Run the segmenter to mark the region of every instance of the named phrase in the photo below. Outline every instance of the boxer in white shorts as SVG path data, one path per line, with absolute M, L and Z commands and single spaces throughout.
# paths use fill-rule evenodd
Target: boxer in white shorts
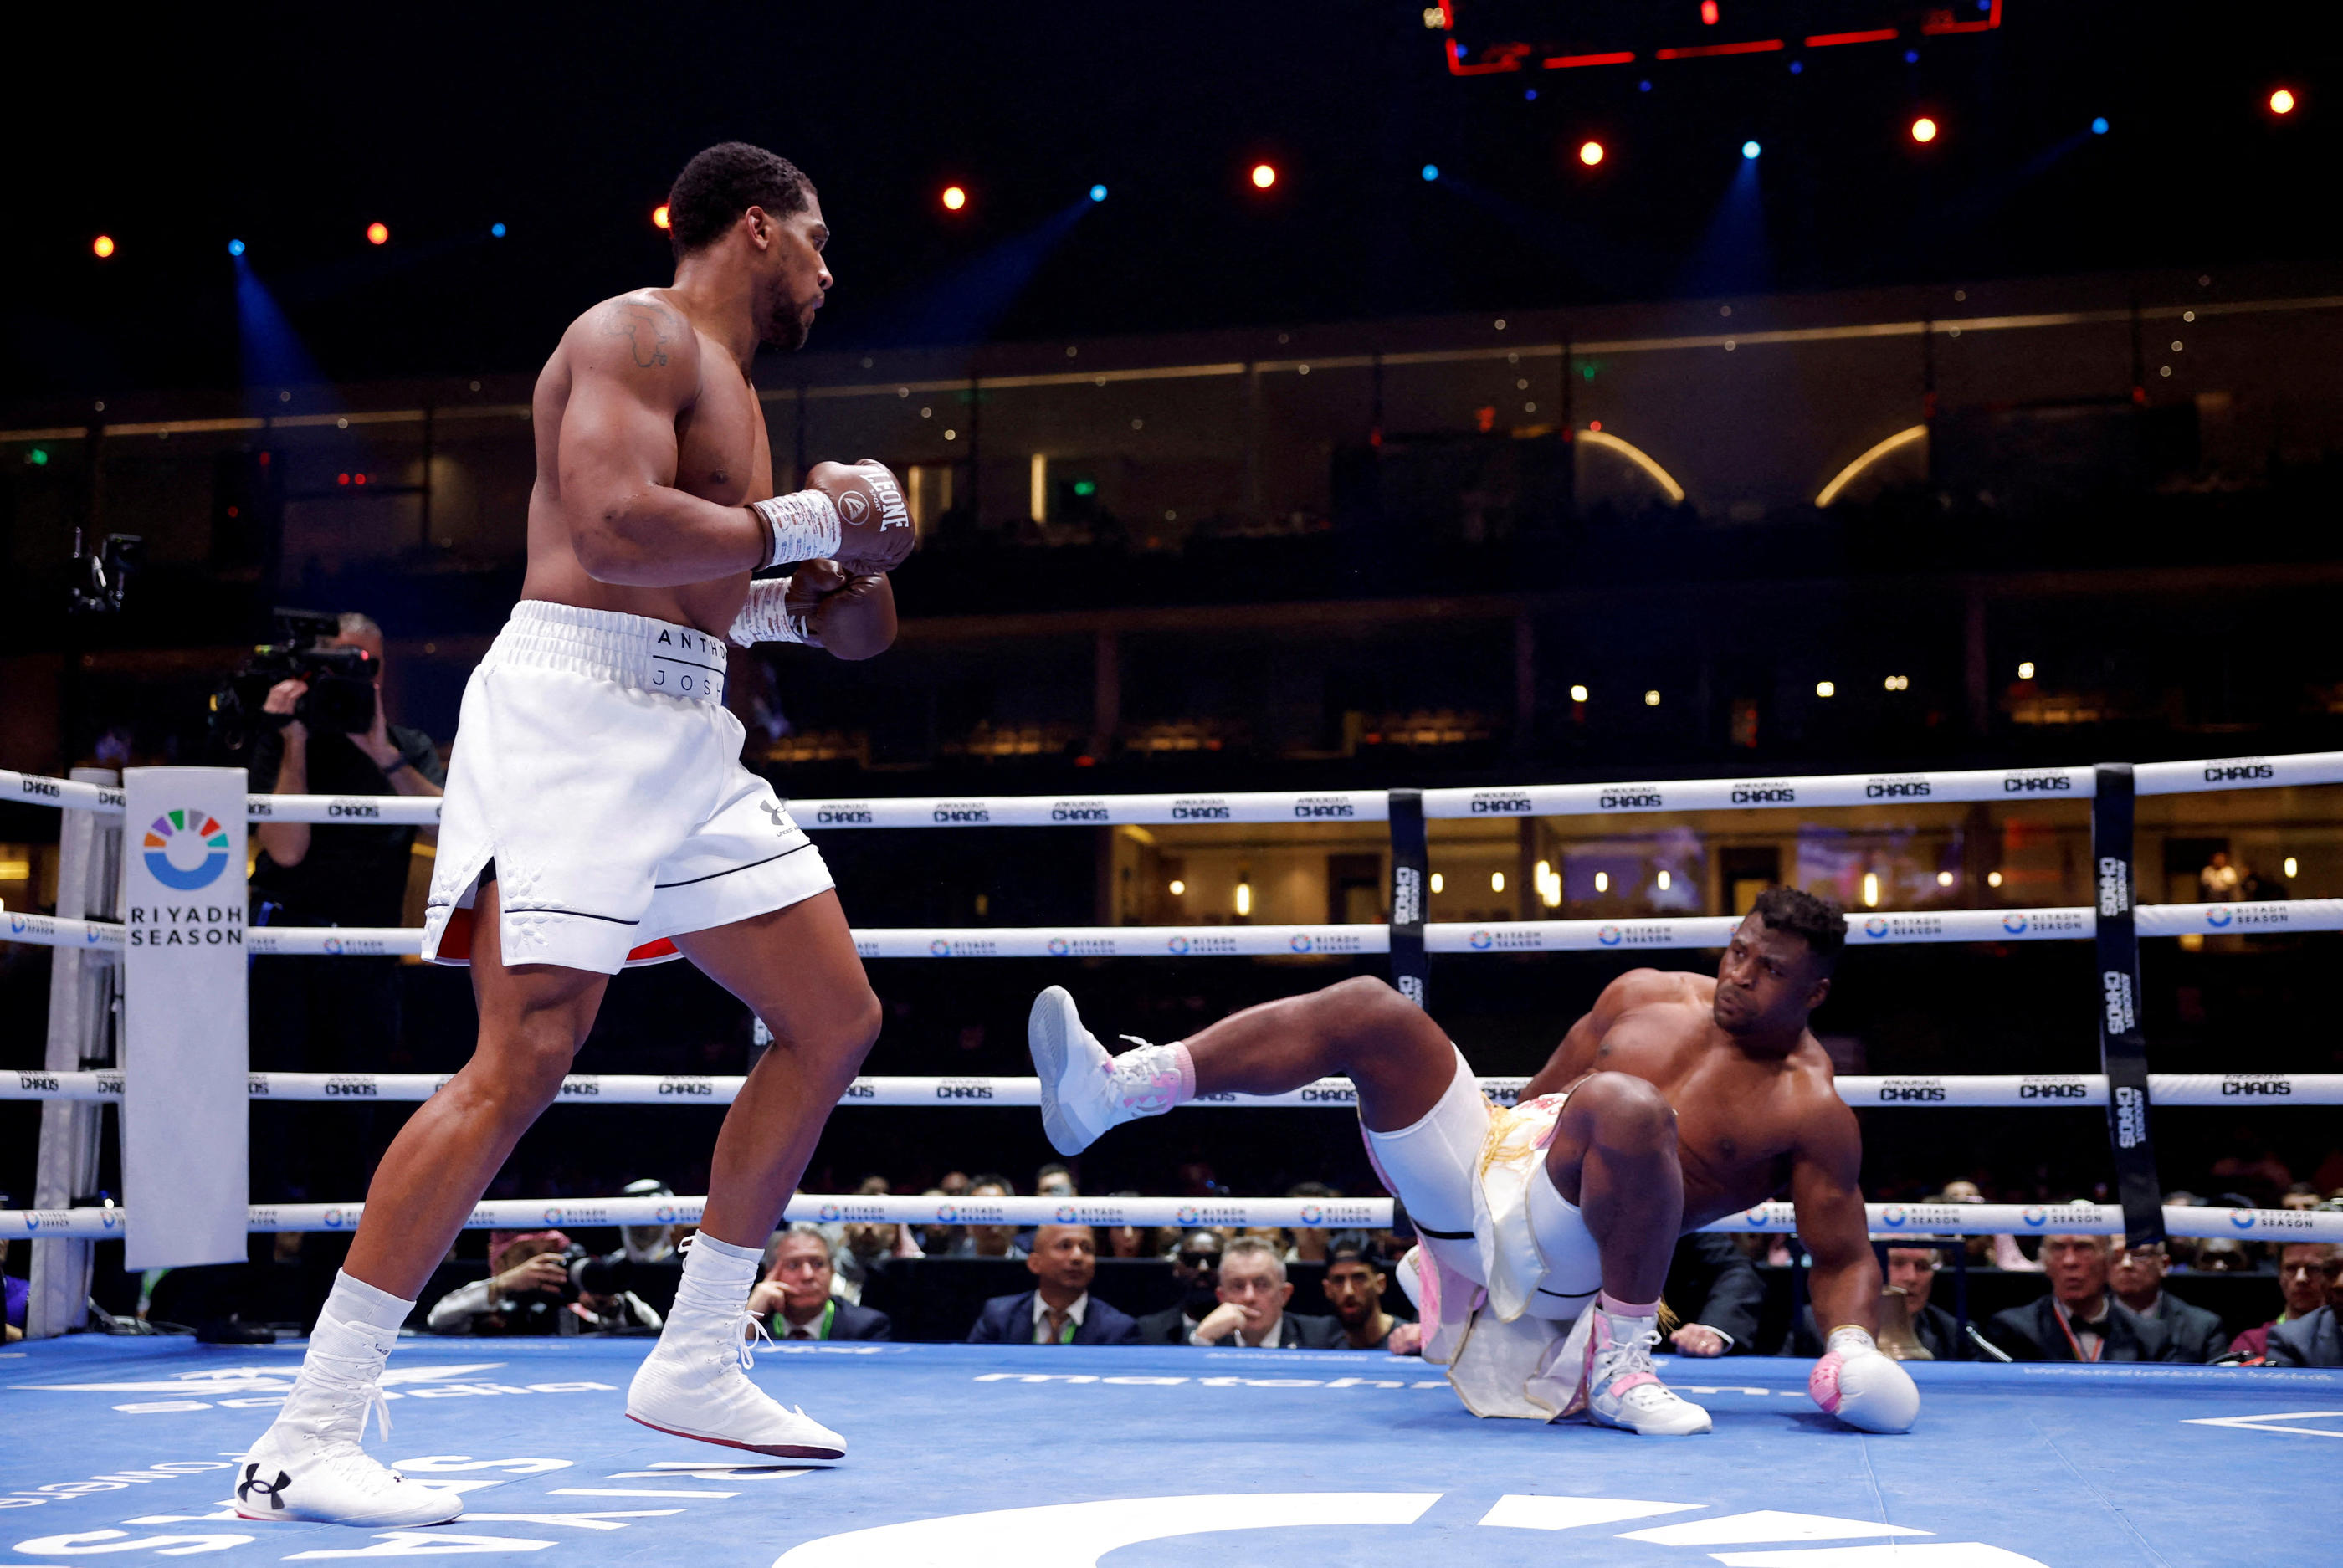
M 1109 1056 L 1058 987 L 1037 998 L 1028 1029 L 1049 1138 L 1061 1153 L 1076 1153 L 1112 1126 L 1203 1094 L 1281 1094 L 1338 1073 L 1354 1081 L 1367 1149 L 1387 1187 L 1403 1201 L 1420 1239 L 1413 1262 L 1428 1360 L 1449 1365 L 1451 1382 L 1473 1413 L 1552 1420 L 1573 1416 L 1650 1435 L 1707 1432 L 1709 1413 L 1667 1390 L 1653 1366 L 1660 1295 L 1676 1238 L 1789 1189 L 1813 1262 L 1810 1291 L 1818 1314 L 1835 1325 L 1809 1387 L 1824 1410 L 1865 1431 L 1906 1431 L 1918 1414 L 1911 1378 L 1874 1346 L 1882 1282 L 1857 1183 L 1861 1148 L 1855 1116 L 1834 1091 L 1830 1061 L 1806 1026 L 1845 940 L 1843 910 L 1799 890 L 1767 890 L 1735 933 L 1715 978 L 1637 969 L 1612 982 L 1508 1111 L 1489 1104 L 1463 1055 L 1432 1018 L 1382 980 L 1363 978 L 1235 1013 L 1183 1041 Z
M 626 1413 L 659 1431 L 760 1453 L 827 1462 L 844 1455 L 843 1438 L 764 1392 L 747 1375 L 748 1302 L 762 1251 L 835 1105 L 876 1036 L 880 1015 L 822 859 L 765 783 L 739 765 L 743 729 L 721 701 L 729 646 L 795 640 L 850 659 L 883 652 L 896 632 L 889 572 L 915 548 L 916 533 L 892 475 L 876 462 L 816 464 L 803 490 L 777 498 L 762 409 L 749 377 L 758 349 L 799 347 L 833 280 L 823 256 L 830 234 L 810 182 L 774 154 L 733 142 L 692 158 L 669 196 L 675 282 L 606 300 L 572 323 L 537 383 L 533 403 L 537 468 L 522 601 L 467 686 L 453 753 L 423 952 L 438 962 L 469 962 L 480 1020 L 475 1055 L 407 1124 L 377 1169 L 353 1243 L 280 1414 L 239 1466 L 235 1506 L 241 1518 L 409 1527 L 458 1517 L 458 1495 L 406 1480 L 363 1451 L 367 1412 L 383 1412 L 383 1362 L 417 1293 L 521 1135 L 556 1094 L 612 976 L 630 961 L 686 958 L 749 1006 L 774 1036 L 728 1114 L 715 1147 L 707 1203 L 662 1336 L 632 1381 Z

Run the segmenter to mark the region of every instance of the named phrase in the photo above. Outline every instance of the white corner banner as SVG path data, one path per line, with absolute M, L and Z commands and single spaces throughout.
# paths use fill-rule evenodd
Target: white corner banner
M 121 1140 L 127 1224 L 125 1265 L 132 1270 L 245 1261 L 247 1209 L 246 775 L 235 769 L 156 767 L 126 770 L 124 1096 Z

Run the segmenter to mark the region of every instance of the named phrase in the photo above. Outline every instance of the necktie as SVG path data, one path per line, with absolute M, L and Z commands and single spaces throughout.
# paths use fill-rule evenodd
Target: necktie
M 1053 1309 L 1045 1309 L 1045 1317 L 1048 1332 L 1048 1342 L 1054 1344 L 1060 1342 L 1068 1317 L 1063 1312 Z
M 787 1337 L 791 1340 L 801 1341 L 810 1340 L 814 1337 L 810 1330 L 803 1325 L 792 1325 L 789 1332 Z

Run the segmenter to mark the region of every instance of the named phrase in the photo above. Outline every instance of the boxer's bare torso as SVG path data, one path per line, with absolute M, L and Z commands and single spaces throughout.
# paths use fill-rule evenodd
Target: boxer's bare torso
M 1811 1033 L 1803 1030 L 1784 1055 L 1749 1050 L 1714 1020 L 1717 980 L 1696 974 L 1641 970 L 1615 980 L 1524 1091 L 1524 1096 L 1566 1090 L 1597 1070 L 1622 1071 L 1654 1084 L 1676 1113 L 1684 1193 L 1683 1227 L 1687 1231 L 1769 1199 L 1791 1185 L 1802 1163 L 1848 1168 L 1859 1163 L 1859 1133 L 1855 1116 L 1835 1091 L 1831 1061 Z
M 639 397 L 662 410 L 672 404 L 675 454 L 671 468 L 657 464 L 648 479 L 727 508 L 774 495 L 768 433 L 755 388 L 719 340 L 698 327 L 672 289 L 647 288 L 604 301 L 573 321 L 537 381 L 532 401 L 538 474 L 528 507 L 528 568 L 522 597 L 687 624 L 722 638 L 746 597 L 749 575 L 746 570 L 697 583 L 653 587 L 598 580 L 581 564 L 575 540 L 578 523 L 564 498 L 563 480 L 579 456 L 569 447 L 608 438 L 593 408 L 571 410 L 579 387 Z

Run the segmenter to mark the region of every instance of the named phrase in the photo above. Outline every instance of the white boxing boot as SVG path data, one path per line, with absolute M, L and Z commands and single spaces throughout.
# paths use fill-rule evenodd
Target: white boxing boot
M 1113 1057 L 1081 1023 L 1072 999 L 1063 988 L 1053 986 L 1038 994 L 1029 1017 L 1029 1049 L 1038 1074 L 1045 1133 L 1061 1155 L 1077 1155 L 1111 1128 L 1137 1118 L 1160 1114 L 1195 1096 L 1194 1069 L 1184 1044 L 1153 1045 L 1129 1036 L 1137 1049 Z
M 324 1315 L 317 1321 L 293 1390 L 269 1429 L 246 1455 L 236 1472 L 235 1507 L 239 1518 L 257 1522 L 314 1522 L 372 1527 L 407 1527 L 449 1523 L 464 1512 L 460 1494 L 411 1480 L 367 1454 L 361 1447 L 367 1414 L 373 1412 L 387 1437 L 391 1426 L 379 1380 L 397 1332 Z
M 685 1255 L 684 1276 L 659 1342 L 631 1381 L 625 1412 L 631 1420 L 671 1434 L 778 1457 L 827 1461 L 843 1457 L 845 1439 L 794 1408 L 783 1406 L 755 1385 L 747 1373 L 754 1367 L 752 1336 L 769 1339 L 746 1306 L 760 1254 L 700 1235 L 691 1239 Z
M 1714 1425 L 1708 1412 L 1674 1393 L 1656 1377 L 1650 1349 L 1659 1342 L 1656 1316 L 1617 1315 L 1598 1304 L 1588 1307 L 1574 1328 L 1564 1356 L 1577 1356 L 1584 1372 L 1577 1394 L 1563 1414 L 1583 1414 L 1594 1422 L 1629 1430 L 1644 1435 L 1689 1435 L 1709 1432 Z

